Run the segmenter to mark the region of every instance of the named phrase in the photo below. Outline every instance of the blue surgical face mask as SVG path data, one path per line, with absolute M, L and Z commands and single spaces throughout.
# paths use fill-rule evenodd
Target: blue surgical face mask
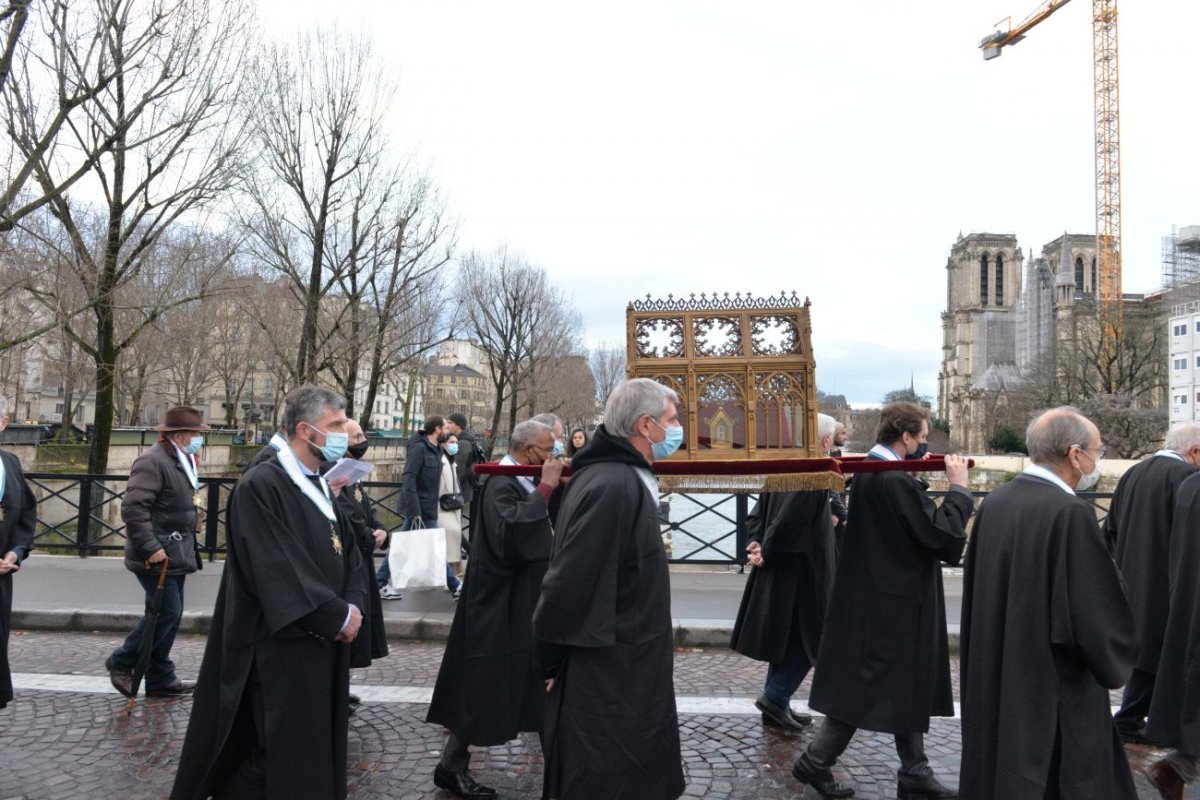
M 553 458 L 561 458 L 564 454 L 564 447 L 561 441 L 555 440 L 553 448 Z
M 349 437 L 347 433 L 327 433 L 313 426 L 314 430 L 324 435 L 326 439 L 326 443 L 324 447 L 319 448 L 320 453 L 325 461 L 336 461 L 343 457 L 348 449 L 349 441 Z M 316 448 L 315 444 L 309 440 L 309 444 Z
M 681 445 L 683 441 L 683 430 L 681 426 L 665 427 L 652 418 L 652 422 L 663 430 L 665 434 L 664 440 L 660 442 L 651 441 L 653 460 L 662 460 L 667 458 L 675 452 Z
M 452 457 L 456 455 L 458 451 L 458 443 L 450 443 L 445 446 L 445 452 Z
M 205 441 L 203 435 L 193 436 L 189 440 L 188 444 L 183 447 L 183 452 L 189 455 L 195 455 L 203 446 Z

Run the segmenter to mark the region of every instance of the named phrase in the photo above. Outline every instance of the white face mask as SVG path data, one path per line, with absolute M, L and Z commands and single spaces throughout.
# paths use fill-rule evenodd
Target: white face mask
M 1081 476 L 1075 487 L 1075 491 L 1085 492 L 1093 488 L 1097 483 L 1102 472 L 1101 463 L 1101 459 L 1094 459 L 1094 466 L 1091 472 Z

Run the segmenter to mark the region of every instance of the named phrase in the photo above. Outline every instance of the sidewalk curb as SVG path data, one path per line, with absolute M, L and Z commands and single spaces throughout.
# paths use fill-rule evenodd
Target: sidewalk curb
M 99 632 L 128 633 L 142 616 L 132 612 L 95 609 L 66 610 L 62 609 L 13 609 L 11 623 L 12 629 L 66 632 Z M 431 641 L 444 641 L 448 638 L 453 616 L 443 613 L 410 613 L 385 617 L 385 628 L 388 639 Z M 673 622 L 674 647 L 728 648 L 733 625 L 727 620 L 676 618 Z M 187 634 L 207 634 L 211 626 L 211 613 L 190 611 L 183 614 L 179 632 Z M 950 625 L 948 633 L 950 654 L 957 655 L 959 648 L 958 625 Z

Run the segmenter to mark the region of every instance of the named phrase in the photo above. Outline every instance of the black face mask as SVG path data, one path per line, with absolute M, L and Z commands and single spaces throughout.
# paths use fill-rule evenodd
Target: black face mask
M 347 452 L 349 456 L 357 460 L 361 460 L 365 454 L 369 447 L 369 441 L 364 441 L 360 443 L 349 445 L 347 449 Z
M 928 453 L 928 447 L 927 443 L 920 443 L 916 452 L 908 456 L 909 459 L 921 459 Z

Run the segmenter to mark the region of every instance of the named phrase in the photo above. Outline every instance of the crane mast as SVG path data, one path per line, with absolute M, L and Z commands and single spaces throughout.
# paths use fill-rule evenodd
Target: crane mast
M 1105 354 L 1114 359 L 1122 315 L 1121 219 L 1121 193 L 1117 0 L 1092 0 L 1095 149 L 1095 210 L 1098 283 L 1097 292 Z M 1020 42 L 1030 30 L 1071 0 L 1047 0 L 1016 27 L 993 33 L 979 42 L 985 61 L 998 57 L 1004 47 Z

